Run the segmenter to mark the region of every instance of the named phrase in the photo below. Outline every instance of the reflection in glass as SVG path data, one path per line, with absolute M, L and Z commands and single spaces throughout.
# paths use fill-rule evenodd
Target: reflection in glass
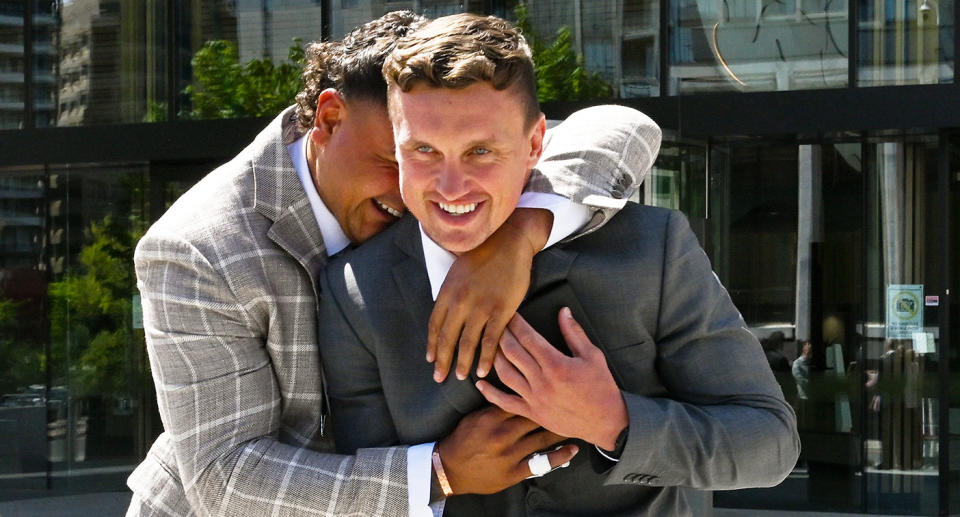
M 23 127 L 24 98 L 24 79 L 23 68 L 24 64 L 23 31 L 23 2 L 0 2 L 0 129 L 14 129 Z
M 0 316 L 0 430 L 13 438 L 13 450 L 4 447 L 0 460 L 0 498 L 31 497 L 25 489 L 79 491 L 123 490 L 124 480 L 147 449 L 142 430 L 151 417 L 143 400 L 150 376 L 146 373 L 142 330 L 134 329 L 135 285 L 132 263 L 133 247 L 146 226 L 145 166 L 72 166 L 33 171 L 0 171 Z M 51 493 L 36 493 L 32 497 L 44 497 Z
M 159 0 L 146 0 L 142 2 L 114 2 L 103 0 L 76 0 L 59 4 L 59 36 L 56 49 L 58 65 L 55 126 L 68 126 L 156 121 L 163 119 L 167 85 L 164 64 L 171 56 L 166 56 L 167 18 L 165 3 Z
M 44 478 L 29 476 L 46 470 L 46 442 L 45 375 L 43 370 L 45 335 L 45 320 L 46 270 L 44 263 L 46 228 L 45 178 L 41 170 L 22 170 L 0 172 L 0 434 L 6 444 L 0 457 L 0 492 L 9 490 L 42 489 L 45 485 Z
M 736 143 L 715 145 L 711 148 L 709 241 L 713 264 L 752 331 L 759 338 L 771 368 L 787 399 L 797 412 L 802 448 L 800 460 L 790 477 L 777 488 L 714 494 L 717 506 L 766 507 L 801 510 L 856 511 L 860 508 L 860 402 L 857 325 L 861 294 L 862 261 L 855 243 L 862 242 L 862 168 L 859 145 L 842 143 L 792 145 L 767 143 L 762 144 Z
M 712 0 L 671 0 L 669 57 L 670 71 L 670 95 L 711 91 L 772 91 L 845 87 L 848 81 L 848 0 L 747 0 L 735 2 L 723 2 Z
M 682 211 L 689 219 L 706 220 L 706 146 L 667 141 L 664 141 L 654 165 L 642 186 L 643 197 L 642 204 L 661 207 Z
M 871 169 L 867 207 L 871 222 L 867 242 L 867 322 L 863 325 L 866 399 L 866 457 L 867 509 L 872 512 L 934 515 L 938 512 L 939 402 L 937 375 L 940 341 L 936 307 L 923 305 L 924 287 L 934 292 L 945 283 L 939 253 L 935 253 L 943 216 L 937 211 L 939 193 L 936 186 L 937 142 L 932 139 L 882 141 L 865 145 Z
M 32 72 L 33 88 L 33 109 L 34 123 L 36 127 L 44 127 L 55 125 L 57 109 L 56 103 L 57 83 L 56 79 L 57 57 L 56 45 L 57 23 L 55 8 L 56 3 L 45 0 L 31 0 L 33 4 L 33 43 L 32 52 L 33 68 Z
M 950 358 L 949 370 L 950 386 L 948 390 L 949 398 L 947 413 L 947 431 L 950 437 L 950 445 L 944 449 L 948 454 L 949 468 L 948 479 L 949 509 L 956 514 L 960 509 L 960 353 L 951 353 Z M 950 244 L 948 254 L 950 263 L 956 264 L 960 255 L 960 175 L 953 174 L 948 178 L 949 186 L 949 203 L 952 208 L 949 218 L 950 233 L 947 238 Z M 960 170 L 960 135 L 954 134 L 949 137 L 949 161 L 948 170 L 953 171 Z M 951 331 L 955 337 L 960 330 L 960 304 L 951 302 L 948 319 Z M 949 288 L 951 293 L 960 293 L 960 277 L 955 270 L 950 280 Z M 958 338 L 953 337 L 954 344 Z
M 881 0 L 859 0 L 859 41 L 858 86 L 871 86 L 948 83 L 953 81 L 954 0 L 904 0 L 896 2 Z

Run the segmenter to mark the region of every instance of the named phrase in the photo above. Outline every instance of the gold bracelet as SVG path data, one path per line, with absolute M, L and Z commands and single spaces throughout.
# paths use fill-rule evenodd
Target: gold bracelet
M 449 497 L 453 495 L 453 491 L 445 474 L 440 456 L 438 451 L 435 447 L 432 454 L 432 463 L 444 497 Z

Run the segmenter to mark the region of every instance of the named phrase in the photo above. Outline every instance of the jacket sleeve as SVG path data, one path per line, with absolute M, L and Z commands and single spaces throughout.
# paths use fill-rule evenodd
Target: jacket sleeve
M 138 245 L 135 260 L 148 350 L 162 419 L 173 448 L 176 467 L 191 506 L 198 515 L 223 516 L 252 515 L 371 515 L 407 515 L 406 470 L 406 448 L 363 449 L 352 456 L 336 455 L 293 445 L 277 438 L 291 429 L 281 429 L 283 402 L 266 344 L 267 328 L 243 307 L 212 260 L 179 237 L 148 234 Z
M 636 191 L 652 167 L 660 148 L 661 140 L 661 129 L 651 118 L 634 109 L 615 105 L 600 105 L 579 110 L 555 127 L 547 131 L 541 159 L 532 172 L 524 191 L 559 195 L 591 208 L 593 213 L 589 223 L 575 236 L 582 236 L 597 229 L 618 212 Z
M 673 212 L 665 229 L 660 309 L 654 339 L 657 349 L 657 369 L 668 395 L 663 397 L 646 397 L 623 392 L 630 419 L 628 439 L 621 459 L 610 472 L 606 483 L 635 483 L 650 486 L 685 486 L 703 489 L 731 489 L 772 486 L 781 482 L 792 470 L 799 454 L 800 445 L 794 412 L 786 402 L 756 339 L 749 331 L 726 291 L 712 271 L 707 257 L 682 214 Z

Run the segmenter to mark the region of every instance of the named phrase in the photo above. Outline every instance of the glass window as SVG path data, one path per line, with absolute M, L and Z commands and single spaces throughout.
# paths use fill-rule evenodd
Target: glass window
M 669 94 L 681 94 L 715 91 L 759 91 L 833 88 L 846 86 L 848 82 L 848 0 L 785 0 L 781 1 L 747 0 L 736 2 L 722 2 L 714 0 L 670 0 Z
M 859 86 L 871 86 L 948 83 L 953 81 L 954 2 L 950 0 L 906 0 L 895 2 L 880 0 L 859 0 L 859 57 L 857 79 Z
M 862 289 L 857 288 L 862 264 L 856 243 L 861 242 L 862 180 L 859 145 L 839 143 L 803 145 L 745 141 L 712 145 L 711 151 L 708 242 L 713 265 L 752 332 L 760 339 L 771 368 L 786 397 L 797 412 L 802 446 L 801 458 L 791 475 L 778 487 L 715 493 L 715 504 L 720 507 L 773 508 L 794 510 L 857 511 L 860 507 L 860 473 L 859 393 L 856 380 L 859 341 L 856 332 Z
M 866 434 L 866 456 L 867 510 L 878 513 L 908 513 L 934 515 L 938 512 L 939 408 L 938 379 L 941 341 L 937 307 L 926 303 L 926 295 L 940 295 L 947 284 L 941 268 L 942 221 L 937 184 L 938 147 L 936 137 L 904 139 L 883 139 L 864 145 L 869 173 L 867 213 L 869 218 L 866 261 L 867 273 L 867 320 L 861 332 L 865 337 L 864 358 L 867 388 Z
M 117 165 L 83 165 L 0 171 L 0 430 L 6 437 L 0 451 L 0 500 L 48 496 L 80 492 L 125 490 L 125 479 L 147 451 L 144 432 L 154 413 L 142 331 L 135 326 L 136 291 L 132 259 L 133 249 L 146 224 L 145 165 Z
M 52 126 L 74 126 L 100 124 L 131 123 L 160 120 L 158 113 L 165 113 L 167 86 L 164 66 L 167 61 L 166 34 L 167 12 L 162 1 L 150 0 L 145 2 L 127 3 L 86 1 L 59 2 L 59 16 L 36 14 L 35 25 L 47 35 L 36 46 L 35 51 L 44 64 L 34 79 L 36 89 L 43 86 L 56 89 L 49 94 L 35 96 L 36 112 L 49 112 Z M 60 104 L 76 107 L 65 111 L 57 109 Z M 85 96 L 90 102 L 79 103 L 80 96 Z

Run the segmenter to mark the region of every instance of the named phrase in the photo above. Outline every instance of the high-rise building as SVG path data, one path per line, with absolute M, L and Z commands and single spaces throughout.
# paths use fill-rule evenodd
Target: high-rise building
M 895 515 L 960 515 L 960 354 L 960 304 L 952 299 L 960 289 L 960 84 L 955 75 L 957 0 L 523 0 L 534 32 L 545 42 L 565 26 L 584 67 L 611 85 L 612 97 L 586 103 L 617 102 L 646 111 L 666 129 L 661 153 L 635 201 L 683 210 L 750 330 L 760 338 L 775 375 L 799 417 L 803 454 L 792 475 L 776 488 L 709 493 L 697 515 L 759 515 L 776 510 Z M 138 320 L 139 302 L 128 255 L 142 230 L 206 172 L 235 155 L 268 121 L 261 119 L 193 120 L 194 58 L 207 41 L 222 39 L 237 45 L 239 63 L 213 54 L 208 73 L 224 73 L 223 89 L 229 90 L 232 74 L 255 58 L 283 62 L 294 39 L 336 38 L 392 9 L 409 9 L 430 17 L 469 12 L 511 16 L 519 0 L 0 0 L 0 437 L 0 514 L 29 513 L 17 502 L 80 494 L 122 511 L 124 479 L 160 431 Z M 561 101 L 542 106 L 549 118 L 561 119 L 578 105 Z M 801 363 L 809 374 L 795 376 L 789 366 L 810 343 Z

